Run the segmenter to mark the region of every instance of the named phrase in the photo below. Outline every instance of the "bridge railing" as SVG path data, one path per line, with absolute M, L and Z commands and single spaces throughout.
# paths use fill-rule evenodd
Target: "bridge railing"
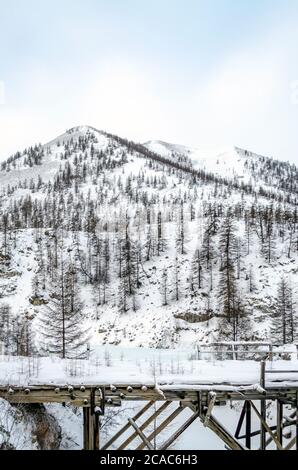
M 294 354 L 298 360 L 298 345 L 292 345 L 295 347 L 286 347 L 268 342 L 213 342 L 207 344 L 199 343 L 197 346 L 197 358 L 200 360 L 216 359 L 217 360 L 267 360 L 271 361 L 277 357 L 285 359 L 289 358 Z

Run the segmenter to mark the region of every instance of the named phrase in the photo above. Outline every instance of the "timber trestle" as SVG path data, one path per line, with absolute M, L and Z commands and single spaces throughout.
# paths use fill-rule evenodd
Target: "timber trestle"
M 15 404 L 30 403 L 69 403 L 83 409 L 83 446 L 84 450 L 113 449 L 117 450 L 132 449 L 139 450 L 168 449 L 196 420 L 216 434 L 228 449 L 241 450 L 274 448 L 280 450 L 298 449 L 298 379 L 292 383 L 279 381 L 266 383 L 266 375 L 265 364 L 261 363 L 260 383 L 251 385 L 243 384 L 202 384 L 184 385 L 176 384 L 155 386 L 154 384 L 117 384 L 79 385 L 69 386 L 39 385 L 27 387 L 0 386 L 0 397 Z M 141 409 L 132 417 L 128 418 L 126 424 L 104 443 L 100 443 L 100 422 L 107 407 L 120 407 L 127 402 L 143 402 Z M 234 413 L 235 424 L 231 427 L 231 418 L 225 422 L 217 416 L 217 408 L 236 402 L 242 404 L 242 410 L 238 416 Z M 270 410 L 270 420 L 268 416 L 268 406 Z M 199 434 L 199 429 L 195 432 Z

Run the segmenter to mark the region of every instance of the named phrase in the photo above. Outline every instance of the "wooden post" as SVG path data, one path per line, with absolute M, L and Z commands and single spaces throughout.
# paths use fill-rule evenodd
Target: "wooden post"
M 197 347 L 197 359 L 200 360 L 201 360 L 201 355 L 200 342 Z
M 211 416 L 213 409 L 215 405 L 216 399 L 217 396 L 215 392 L 210 392 L 209 395 L 208 400 L 209 402 L 207 410 L 205 415 L 205 419 L 203 423 L 204 427 L 206 427 L 208 426 L 208 422 Z
M 260 436 L 260 449 L 265 451 L 266 447 L 266 429 L 263 423 L 267 422 L 266 421 L 266 402 L 265 398 L 260 400 L 261 411 L 261 415 L 262 419 L 260 422 L 261 429 Z M 265 371 L 266 365 L 265 361 L 261 361 L 260 386 L 264 389 L 265 389 Z
M 83 436 L 84 450 L 99 450 L 99 418 L 95 410 L 95 389 L 92 389 L 90 395 L 90 406 L 83 407 L 83 431 L 84 429 Z M 103 413 L 104 411 L 104 397 L 100 389 L 101 397 L 101 407 Z
M 99 420 L 97 415 L 93 412 L 91 406 L 83 408 L 84 432 L 84 450 L 99 450 Z
M 269 346 L 269 359 L 272 363 L 273 359 L 273 346 L 271 343 Z
M 282 447 L 283 435 L 282 433 L 283 429 L 283 402 L 282 404 L 281 400 L 277 399 L 277 438 L 281 445 Z
M 247 401 L 245 402 L 246 420 L 246 447 L 249 449 L 251 449 L 251 405 L 249 401 Z
M 298 390 L 296 393 L 296 450 L 298 450 Z
M 235 434 L 235 438 L 238 439 L 240 438 L 240 435 L 243 423 L 246 416 L 246 409 L 247 411 L 246 405 L 247 401 L 245 401 L 243 406 L 242 409 L 237 426 Z M 245 436 L 244 434 L 243 439 Z
M 231 347 L 232 347 L 232 352 L 233 360 L 237 360 L 237 351 L 236 353 L 237 349 L 237 346 L 233 343 Z

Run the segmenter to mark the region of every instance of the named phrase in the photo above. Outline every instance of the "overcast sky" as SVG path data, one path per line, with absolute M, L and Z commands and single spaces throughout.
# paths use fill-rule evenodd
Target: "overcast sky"
M 215 146 L 237 145 L 276 158 L 298 162 L 297 122 L 298 118 L 298 0 L 292 0 L 31 0 L 0 0 L 0 159 L 4 159 L 11 153 L 36 142 L 46 142 L 73 126 L 86 124 L 139 141 L 157 139 L 194 146 Z

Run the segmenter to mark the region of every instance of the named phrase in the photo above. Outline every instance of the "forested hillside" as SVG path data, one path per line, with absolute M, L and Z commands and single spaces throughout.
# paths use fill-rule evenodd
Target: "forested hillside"
M 0 339 L 4 352 L 12 354 L 54 353 L 64 357 L 84 357 L 95 344 L 116 344 L 161 347 L 192 345 L 199 341 L 271 339 L 281 344 L 297 340 L 298 220 L 297 213 L 298 169 L 293 165 L 257 155 L 239 148 L 207 158 L 197 150 L 156 141 L 142 145 L 87 127 L 77 127 L 45 145 L 36 145 L 12 156 L 0 166 Z

